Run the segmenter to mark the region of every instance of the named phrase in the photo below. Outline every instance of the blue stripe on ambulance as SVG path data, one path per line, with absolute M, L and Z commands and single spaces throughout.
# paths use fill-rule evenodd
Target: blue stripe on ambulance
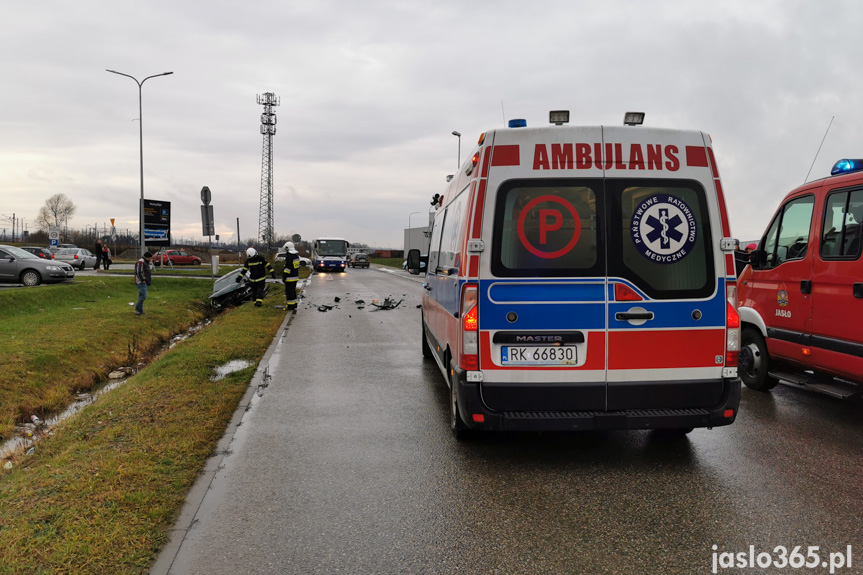
M 606 323 L 605 281 L 594 279 L 557 281 L 543 279 L 535 281 L 494 279 L 480 282 L 480 330 L 513 330 L 513 324 L 506 319 L 507 313 L 514 312 L 518 315 L 518 330 L 604 330 Z
M 513 329 L 512 323 L 507 320 L 507 314 L 514 311 L 518 316 L 518 328 L 526 330 L 603 330 L 608 325 L 609 329 L 644 330 L 678 328 L 683 329 L 725 327 L 726 315 L 725 278 L 717 278 L 718 286 L 711 298 L 703 300 L 651 300 L 646 298 L 642 301 L 627 301 L 617 302 L 613 300 L 613 283 L 620 280 L 610 280 L 608 288 L 610 295 L 606 315 L 605 287 L 603 282 L 587 279 L 580 282 L 571 280 L 557 282 L 539 279 L 535 282 L 496 280 L 480 281 L 480 330 L 502 330 Z M 620 321 L 615 318 L 615 313 L 627 311 L 637 306 L 655 314 L 654 318 L 641 325 L 633 325 L 627 321 Z M 439 302 L 447 301 L 446 308 L 454 313 L 459 305 L 456 293 L 453 298 L 439 298 Z M 633 287 L 629 282 L 622 282 Z
M 609 302 L 609 329 L 619 329 L 642 330 L 678 328 L 683 329 L 725 327 L 726 323 L 726 313 L 725 278 L 717 278 L 718 288 L 710 299 L 702 300 L 657 300 Z M 625 312 L 635 307 L 639 307 L 655 314 L 653 319 L 648 321 L 641 325 L 633 325 L 626 321 L 617 320 L 615 314 L 619 312 Z M 695 310 L 699 312 L 699 320 L 693 317 Z

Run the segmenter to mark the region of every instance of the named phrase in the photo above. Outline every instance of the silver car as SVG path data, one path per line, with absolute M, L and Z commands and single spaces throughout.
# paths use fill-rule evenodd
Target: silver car
M 55 254 L 55 261 L 63 261 L 80 270 L 95 268 L 96 256 L 88 250 L 83 248 L 60 248 Z
M 75 271 L 68 263 L 44 259 L 17 247 L 6 245 L 0 245 L 0 282 L 22 283 L 27 286 L 34 286 L 42 283 L 62 281 L 75 277 Z

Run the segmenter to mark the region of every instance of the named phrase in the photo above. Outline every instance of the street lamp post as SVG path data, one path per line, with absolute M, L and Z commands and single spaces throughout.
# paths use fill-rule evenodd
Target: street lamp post
M 460 167 L 460 143 L 461 133 L 457 131 L 453 131 L 452 134 L 458 138 L 458 146 L 457 167 L 457 171 Z
M 174 72 L 166 72 L 146 77 L 139 82 L 136 78 L 130 75 L 112 70 L 106 69 L 108 72 L 128 77 L 134 80 L 138 86 L 139 90 L 139 141 L 140 163 L 140 192 L 139 215 L 139 224 L 140 254 L 142 258 L 146 249 L 145 244 L 143 203 L 144 197 L 143 157 L 142 99 L 142 85 L 146 80 L 154 77 L 170 75 Z
M 420 214 L 423 212 L 413 212 L 409 214 L 408 240 L 408 252 L 410 249 L 412 232 L 411 234 L 412 227 L 411 229 L 411 217 L 416 214 Z M 407 254 L 405 254 L 406 258 Z

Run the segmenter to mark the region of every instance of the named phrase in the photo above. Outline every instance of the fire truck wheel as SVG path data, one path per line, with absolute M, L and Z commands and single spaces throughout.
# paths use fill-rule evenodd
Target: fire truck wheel
M 769 375 L 770 360 L 766 344 L 760 333 L 754 327 L 745 327 L 742 332 L 742 345 L 738 365 L 738 369 L 741 380 L 749 388 L 758 391 L 767 391 L 778 385 L 778 379 Z

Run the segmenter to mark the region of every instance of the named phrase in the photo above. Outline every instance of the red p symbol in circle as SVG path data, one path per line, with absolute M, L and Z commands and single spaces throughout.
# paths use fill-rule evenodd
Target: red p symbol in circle
M 562 215 L 560 211 L 555 209 L 540 209 L 540 243 L 544 246 L 547 242 L 547 231 L 556 231 L 561 228 L 563 221 Z M 549 215 L 554 218 L 554 223 L 549 226 L 548 222 Z
M 523 246 L 532 254 L 545 259 L 551 259 L 560 257 L 571 251 L 578 241 L 581 231 L 581 225 L 580 218 L 573 205 L 564 199 L 553 195 L 545 195 L 536 198 L 525 205 L 519 216 L 517 228 L 519 238 Z M 573 217 L 573 226 L 572 237 L 568 243 L 561 249 L 551 252 L 542 251 L 530 243 L 525 232 L 525 222 L 530 209 L 543 202 L 552 202 L 560 205 Z M 540 216 L 539 228 L 540 244 L 545 245 L 548 239 L 548 233 L 560 230 L 563 225 L 563 213 L 558 209 L 541 208 L 539 212 Z

